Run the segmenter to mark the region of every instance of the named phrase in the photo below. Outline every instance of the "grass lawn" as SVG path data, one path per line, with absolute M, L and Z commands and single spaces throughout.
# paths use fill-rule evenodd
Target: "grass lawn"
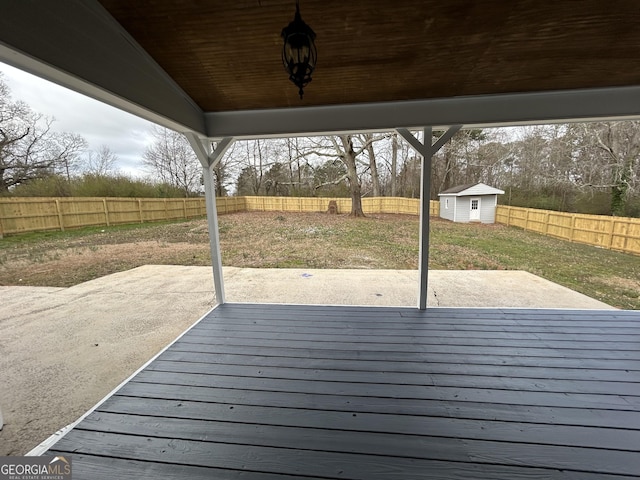
M 252 212 L 219 216 L 223 264 L 231 266 L 265 268 L 307 267 L 312 268 L 416 269 L 418 262 L 418 219 L 412 216 L 375 215 L 362 219 L 353 219 L 343 215 Z M 0 240 L 0 285 L 30 285 L 69 286 L 101 276 L 147 264 L 210 265 L 210 258 L 206 220 L 195 220 L 186 222 L 134 225 L 21 235 Z M 501 225 L 456 224 L 438 219 L 431 219 L 430 269 L 456 269 L 525 270 L 619 308 L 640 309 L 640 257 L 568 242 Z

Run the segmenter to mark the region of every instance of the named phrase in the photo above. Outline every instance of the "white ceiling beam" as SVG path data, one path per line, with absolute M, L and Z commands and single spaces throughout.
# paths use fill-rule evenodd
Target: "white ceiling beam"
M 467 128 L 482 128 L 534 124 L 635 119 L 640 119 L 640 86 L 559 91 L 458 97 L 410 101 L 257 110 L 249 111 L 205 112 L 207 136 L 214 137 L 257 138 L 322 135 L 346 132 L 387 131 L 397 128 L 418 129 L 425 125 L 433 125 L 435 129 L 442 129 L 449 125 L 463 125 Z
M 453 125 L 446 130 L 436 141 L 431 147 L 431 153 L 434 154 L 438 152 L 444 145 L 446 143 L 462 128 L 462 125 Z M 425 139 L 426 142 L 426 136 Z
M 432 153 L 432 148 L 430 143 L 426 144 L 422 142 L 413 135 L 408 129 L 402 128 L 397 128 L 396 130 L 398 134 L 418 152 L 421 156 L 425 157 L 429 157 Z
M 226 152 L 234 143 L 234 139 L 230 137 L 226 137 L 217 142 L 217 143 L 211 154 L 209 156 L 209 162 L 212 167 L 216 167 L 223 157 Z
M 96 0 L 67 0 L 63 3 L 37 0 L 0 0 L 0 60 L 23 70 L 161 125 L 179 131 L 192 131 L 205 134 L 203 112 L 175 82 L 133 39 Z

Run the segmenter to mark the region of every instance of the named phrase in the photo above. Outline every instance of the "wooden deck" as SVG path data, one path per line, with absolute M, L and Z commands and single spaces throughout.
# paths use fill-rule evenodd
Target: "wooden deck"
M 255 480 L 305 478 L 377 480 L 430 478 L 447 479 L 628 479 L 640 477 L 640 312 L 494 309 L 430 309 L 426 311 L 404 308 L 252 305 L 225 304 L 211 313 L 51 448 L 50 454 L 72 454 L 74 480 L 126 478 L 227 479 Z

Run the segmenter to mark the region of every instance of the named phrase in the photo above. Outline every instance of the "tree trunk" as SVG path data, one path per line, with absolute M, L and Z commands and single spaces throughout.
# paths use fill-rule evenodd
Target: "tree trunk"
M 452 185 L 453 175 L 453 162 L 450 150 L 447 145 L 442 148 L 444 159 L 445 169 L 443 182 L 442 191 L 447 190 L 456 185 Z M 437 193 L 439 192 L 432 192 L 432 196 Z
M 392 145 L 391 168 L 391 177 L 390 181 L 391 185 L 391 197 L 396 197 L 397 193 L 397 166 L 398 146 L 397 133 L 392 134 Z
M 626 185 L 622 184 L 614 185 L 611 189 L 611 214 L 614 216 L 624 216 L 626 203 Z
M 372 179 L 373 195 L 375 197 L 381 196 L 380 181 L 377 166 L 374 148 L 373 147 L 373 134 L 366 134 L 364 137 L 367 144 L 366 148 L 368 153 L 369 158 L 370 174 Z
M 226 196 L 226 192 L 224 188 L 224 183 L 226 175 L 225 169 L 221 162 L 213 168 L 216 197 L 222 197 Z
M 633 159 L 626 158 L 622 158 L 614 168 L 614 175 L 613 184 L 611 190 L 611 214 L 614 216 L 625 216 L 628 197 L 630 174 L 631 176 L 631 167 Z
M 356 152 L 354 151 L 353 144 L 351 137 L 347 135 L 342 135 L 340 138 L 342 142 L 344 150 L 344 163 L 347 168 L 347 176 L 349 183 L 352 205 L 350 216 L 357 217 L 365 217 L 364 213 L 362 209 L 362 201 L 361 186 L 358 178 L 356 164 Z

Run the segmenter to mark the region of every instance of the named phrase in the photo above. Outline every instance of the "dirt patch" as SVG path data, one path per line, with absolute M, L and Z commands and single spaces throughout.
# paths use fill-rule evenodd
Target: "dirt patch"
M 418 221 L 415 216 L 377 215 L 355 220 L 345 215 L 329 215 L 321 213 L 246 212 L 221 216 L 219 220 L 223 264 L 229 266 L 263 268 L 388 268 L 417 269 L 418 233 Z M 206 219 L 168 224 L 126 226 L 95 230 L 82 235 L 49 234 L 49 238 L 30 238 L 26 241 L 0 247 L 0 285 L 18 285 L 67 287 L 110 274 L 149 264 L 169 265 L 206 266 L 211 264 L 209 237 Z
M 210 255 L 208 244 L 202 245 L 192 243 L 159 241 L 132 241 L 126 243 L 60 247 L 47 251 L 45 255 L 35 256 L 24 255 L 0 265 L 0 285 L 19 285 L 68 287 L 113 273 L 126 270 L 147 264 L 172 264 L 176 263 L 191 264 L 188 260 L 201 259 L 210 262 Z
M 608 287 L 611 287 L 617 290 L 622 294 L 632 298 L 640 299 L 640 279 L 633 279 L 616 276 L 612 276 L 610 277 L 592 277 L 592 281 L 599 283 Z

